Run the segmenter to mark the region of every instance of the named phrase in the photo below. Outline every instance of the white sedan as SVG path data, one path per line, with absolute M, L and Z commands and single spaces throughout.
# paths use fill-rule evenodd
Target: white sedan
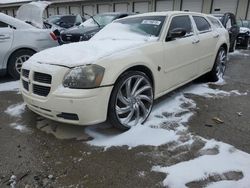
M 23 66 L 21 80 L 21 89 L 24 101 L 31 110 L 45 117 L 62 122 L 80 125 L 89 125 L 103 122 L 108 119 L 115 127 L 125 130 L 144 122 L 150 114 L 154 100 L 206 73 L 210 80 L 215 81 L 224 74 L 229 44 L 228 32 L 215 17 L 198 13 L 174 12 L 162 12 L 148 13 L 132 16 L 115 21 L 107 26 L 93 37 L 90 41 L 65 45 L 41 52 L 31 57 Z
M 43 20 L 42 15 L 44 10 L 46 6 L 39 6 L 38 2 L 26 4 L 19 8 L 18 13 L 16 18 L 0 13 L 0 74 L 9 73 L 13 78 L 18 79 L 19 77 L 22 64 L 27 60 L 35 53 L 48 48 L 53 47 L 58 45 L 56 37 L 51 31 L 47 29 L 43 29 Z M 44 2 L 39 4 L 45 4 Z M 25 19 L 29 17 L 31 19 Z

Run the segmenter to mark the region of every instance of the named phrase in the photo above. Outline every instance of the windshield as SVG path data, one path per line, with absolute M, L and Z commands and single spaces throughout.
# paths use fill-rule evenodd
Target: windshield
M 159 36 L 164 22 L 166 18 L 166 16 L 144 16 L 142 17 L 135 17 L 118 20 L 108 25 L 94 36 L 92 39 L 94 40 L 99 39 L 117 39 L 130 40 L 143 39 L 143 40 L 151 38 L 156 40 Z
M 67 16 L 55 16 L 51 18 L 49 18 L 49 23 L 56 24 L 58 25 L 61 21 L 62 22 L 67 24 L 71 24 L 75 22 L 75 16 L 71 15 Z
M 81 24 L 81 26 L 90 27 L 98 26 L 99 23 L 100 26 L 104 26 L 112 22 L 116 17 L 116 15 L 96 15 L 92 17 L 94 18 L 94 20 L 91 18 L 90 18 Z
M 238 22 L 237 20 L 237 24 L 239 27 L 243 27 L 250 28 L 250 21 L 248 20 L 239 20 Z

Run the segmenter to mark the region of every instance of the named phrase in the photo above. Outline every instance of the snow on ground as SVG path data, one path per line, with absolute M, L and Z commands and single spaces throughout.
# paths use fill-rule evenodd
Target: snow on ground
M 13 123 L 9 125 L 11 126 L 9 127 L 13 127 L 12 128 L 17 130 L 23 133 L 26 133 L 31 131 L 24 125 L 22 125 L 17 123 Z
M 7 91 L 18 91 L 19 87 L 19 81 L 10 81 L 12 82 L 1 83 L 0 86 L 0 92 Z
M 154 166 L 152 169 L 153 171 L 162 172 L 167 174 L 167 176 L 163 182 L 164 186 L 183 188 L 187 188 L 186 183 L 204 180 L 216 174 L 221 174 L 234 171 L 234 172 L 241 171 L 245 177 L 237 181 L 229 180 L 225 181 L 219 181 L 215 183 L 208 184 L 207 188 L 246 188 L 250 186 L 250 154 L 241 151 L 234 148 L 230 145 L 220 142 L 213 140 L 207 140 L 206 144 L 202 150 L 215 148 L 219 148 L 219 153 L 214 155 L 202 155 L 198 157 L 188 161 L 181 162 L 171 166 L 167 167 Z
M 244 53 L 244 50 L 235 50 L 234 52 L 230 53 L 229 52 L 229 57 L 234 56 L 243 56 L 247 57 L 250 55 L 248 53 Z
M 16 117 L 20 117 L 25 110 L 25 103 L 18 103 L 20 104 L 15 104 L 8 107 L 5 111 L 5 113 L 6 113 L 11 116 Z

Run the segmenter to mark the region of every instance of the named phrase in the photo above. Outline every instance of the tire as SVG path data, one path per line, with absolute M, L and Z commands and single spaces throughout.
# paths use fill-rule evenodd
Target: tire
M 248 49 L 249 41 L 249 36 L 247 36 L 247 38 L 246 36 L 242 46 L 244 50 L 245 48 L 247 50 Z
M 207 74 L 208 80 L 214 82 L 218 81 L 218 79 L 224 75 L 226 68 L 226 64 L 227 58 L 226 53 L 227 53 L 225 49 L 226 48 L 220 47 L 217 54 L 212 70 Z
M 16 80 L 20 78 L 20 74 L 21 68 L 23 63 L 29 59 L 35 52 L 31 50 L 26 49 L 22 49 L 13 53 L 10 57 L 8 63 L 8 73 Z
M 235 51 L 237 42 L 235 39 L 234 42 L 232 46 L 231 45 L 229 51 L 230 53 Z
M 112 92 L 109 104 L 108 119 L 113 126 L 119 129 L 123 130 L 127 130 L 136 125 L 144 123 L 148 117 L 152 109 L 154 96 L 152 83 L 148 76 L 142 72 L 138 71 L 128 71 L 121 75 L 117 82 L 116 82 Z

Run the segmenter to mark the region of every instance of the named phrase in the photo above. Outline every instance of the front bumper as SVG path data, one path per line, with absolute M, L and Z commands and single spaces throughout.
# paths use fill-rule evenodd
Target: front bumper
M 34 91 L 34 85 L 40 84 L 43 85 L 47 85 L 49 84 L 39 83 L 33 80 L 34 74 L 35 71 L 43 72 L 42 65 L 38 65 L 36 66 L 32 66 L 28 78 L 21 75 L 21 90 L 23 98 L 29 109 L 38 114 L 47 118 L 57 121 L 65 123 L 80 125 L 88 125 L 100 123 L 105 121 L 107 117 L 109 99 L 113 86 L 102 87 L 93 89 L 74 89 L 64 88 L 60 83 L 66 70 L 66 68 L 54 66 L 53 68 L 49 69 L 50 65 L 46 65 L 46 73 L 51 72 L 48 74 L 52 75 L 52 81 L 50 86 L 51 88 L 49 94 L 46 96 L 37 95 Z M 28 80 L 29 84 L 28 89 L 24 86 L 23 81 Z M 24 66 L 25 69 L 29 69 L 28 68 Z

